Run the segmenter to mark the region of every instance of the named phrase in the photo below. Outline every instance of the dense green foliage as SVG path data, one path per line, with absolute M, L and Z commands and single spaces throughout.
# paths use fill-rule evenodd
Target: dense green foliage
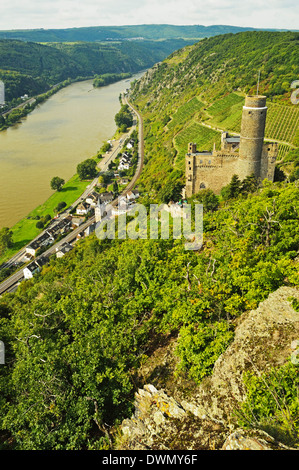
M 6 346 L 6 366 L 0 369 L 1 405 L 0 417 L 3 447 L 21 449 L 96 449 L 109 447 L 108 428 L 131 414 L 137 369 L 151 352 L 156 336 L 165 337 L 170 333 L 178 337 L 177 355 L 180 359 L 177 374 L 183 374 L 197 382 L 210 373 L 214 362 L 233 338 L 234 320 L 244 311 L 253 308 L 282 284 L 299 285 L 297 264 L 294 260 L 299 247 L 298 228 L 299 191 L 294 184 L 267 184 L 259 193 L 236 199 L 215 210 L 204 212 L 204 245 L 201 251 L 186 251 L 182 240 L 99 240 L 93 235 L 84 240 L 62 259 L 53 258 L 43 272 L 32 280 L 24 282 L 14 294 L 8 294 L 1 298 L 0 336 Z
M 81 181 L 82 180 L 94 178 L 97 174 L 97 163 L 94 159 L 90 158 L 85 160 L 77 165 L 77 173 Z
M 51 189 L 55 190 L 60 191 L 65 183 L 65 180 L 57 176 L 56 176 L 52 178 L 50 183 Z
M 110 74 L 109 74 L 108 73 L 102 75 L 96 76 L 93 82 L 93 86 L 96 87 L 100 87 L 108 85 L 117 81 L 129 78 L 132 76 L 131 73 Z
M 115 124 L 125 132 L 127 128 L 132 126 L 133 122 L 133 118 L 132 114 L 128 105 L 122 105 L 120 110 L 115 116 Z
M 7 39 L 0 39 L 0 79 L 5 83 L 6 91 L 6 100 L 10 102 L 25 94 L 34 96 L 49 89 L 53 85 L 68 79 L 84 78 L 92 78 L 96 75 L 133 73 L 152 66 L 155 62 L 165 59 L 170 53 L 186 44 L 185 40 L 145 41 L 136 42 L 128 41 L 113 43 L 59 43 L 43 44 Z
M 1 254 L 7 250 L 8 248 L 12 246 L 13 242 L 13 234 L 11 230 L 7 227 L 3 227 L 0 231 L 0 252 Z

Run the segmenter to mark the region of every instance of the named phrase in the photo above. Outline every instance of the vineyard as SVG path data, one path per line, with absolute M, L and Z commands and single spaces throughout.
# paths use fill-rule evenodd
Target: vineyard
M 292 145 L 297 146 L 299 145 L 299 107 L 294 106 L 285 106 L 271 103 L 267 103 L 268 109 L 267 114 L 267 118 L 265 134 L 266 138 L 275 139 L 282 142 L 286 142 Z
M 194 115 L 201 111 L 204 106 L 205 105 L 201 102 L 195 97 L 180 107 L 178 109 L 174 115 L 172 119 L 168 124 L 167 126 L 169 130 L 173 130 L 178 126 L 180 126 L 180 128 L 186 123 L 191 120 Z
M 212 129 L 206 127 L 195 122 L 192 122 L 189 126 L 184 129 L 175 137 L 174 142 L 175 148 L 177 149 L 178 153 L 176 160 L 176 166 L 180 169 L 184 169 L 185 163 L 185 155 L 187 151 L 189 141 L 197 144 L 198 150 L 203 150 L 212 151 L 214 143 L 216 144 L 216 148 L 220 148 L 221 137 L 221 133 Z

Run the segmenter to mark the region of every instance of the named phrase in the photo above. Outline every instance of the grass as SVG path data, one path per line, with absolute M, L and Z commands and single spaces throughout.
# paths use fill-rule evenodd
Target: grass
M 11 229 L 13 233 L 13 240 L 14 244 L 13 247 L 6 251 L 4 255 L 0 259 L 0 264 L 6 261 L 14 255 L 25 246 L 43 230 L 36 228 L 37 216 L 41 218 L 49 213 L 52 217 L 56 215 L 55 208 L 57 207 L 58 203 L 64 201 L 67 205 L 66 207 L 70 206 L 84 191 L 89 183 L 88 181 L 80 181 L 78 175 L 74 175 L 70 180 L 68 180 L 61 191 L 57 191 L 52 195 L 42 204 L 29 213 L 28 216 L 22 219 L 14 225 Z

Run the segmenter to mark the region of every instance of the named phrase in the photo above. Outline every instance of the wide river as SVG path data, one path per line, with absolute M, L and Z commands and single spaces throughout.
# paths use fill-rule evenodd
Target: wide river
M 50 187 L 50 182 L 53 176 L 62 177 L 66 181 L 76 173 L 76 167 L 78 163 L 96 154 L 104 142 L 110 139 L 116 131 L 114 116 L 120 110 L 119 94 L 130 87 L 130 82 L 143 74 L 139 73 L 129 80 L 125 80 L 100 88 L 93 88 L 91 80 L 75 83 L 59 91 L 38 107 L 18 124 L 0 133 L 0 228 L 6 226 L 10 227 L 47 199 L 53 192 Z

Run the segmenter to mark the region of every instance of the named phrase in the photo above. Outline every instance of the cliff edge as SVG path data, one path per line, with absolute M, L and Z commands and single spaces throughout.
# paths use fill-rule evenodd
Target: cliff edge
M 135 411 L 132 417 L 123 421 L 121 428 L 121 437 L 117 444 L 117 449 L 152 450 L 218 450 L 284 450 L 288 448 L 263 431 L 256 429 L 248 431 L 239 428 L 234 412 L 246 396 L 243 380 L 243 373 L 248 370 L 258 373 L 263 373 L 273 367 L 281 366 L 287 362 L 292 354 L 292 348 L 299 338 L 299 313 L 293 309 L 291 298 L 299 299 L 299 290 L 291 287 L 281 287 L 260 304 L 257 309 L 244 314 L 239 318 L 233 342 L 215 363 L 212 375 L 206 379 L 187 397 L 178 389 L 174 395 L 172 390 L 160 389 L 152 384 L 147 384 L 135 394 Z

